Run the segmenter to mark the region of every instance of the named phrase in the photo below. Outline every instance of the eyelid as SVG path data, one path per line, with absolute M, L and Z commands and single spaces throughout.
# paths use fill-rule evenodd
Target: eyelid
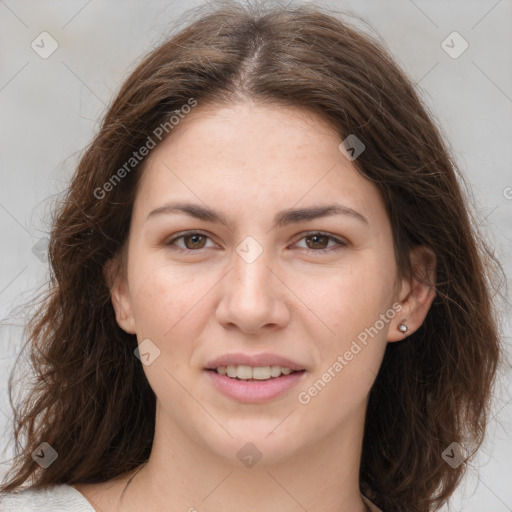
M 337 246 L 332 247 L 325 249 L 319 249 L 299 248 L 310 253 L 315 253 L 319 254 L 330 253 L 344 247 L 348 246 L 349 242 L 345 239 L 331 234 L 327 232 L 316 230 L 311 230 L 300 234 L 300 236 L 292 245 L 296 244 L 304 238 L 315 235 L 325 236 L 337 243 Z M 179 232 L 174 235 L 163 244 L 167 247 L 170 247 L 178 240 L 187 236 L 191 236 L 195 234 L 198 234 L 210 239 L 213 239 L 208 233 L 201 230 L 189 230 L 187 231 Z M 185 249 L 175 246 L 170 249 L 177 252 L 195 253 L 199 253 L 207 248 L 195 249 L 197 250 L 189 249 Z

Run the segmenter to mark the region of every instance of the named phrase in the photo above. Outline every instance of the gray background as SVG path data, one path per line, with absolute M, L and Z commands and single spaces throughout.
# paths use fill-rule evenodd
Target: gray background
M 57 194 L 64 190 L 82 149 L 90 142 L 108 102 L 140 58 L 168 34 L 172 23 L 183 11 L 202 2 L 166 1 L 28 1 L 0 0 L 0 101 L 1 107 L 0 198 L 0 426 L 6 449 L 1 458 L 5 460 L 12 456 L 11 413 L 7 395 L 7 380 L 21 346 L 24 317 L 19 307 L 43 287 L 48 274 L 44 251 L 50 208 Z M 436 118 L 473 192 L 480 226 L 501 260 L 510 283 L 512 236 L 512 110 L 511 22 L 512 4 L 510 0 L 456 0 L 448 1 L 392 0 L 362 0 L 356 1 L 316 2 L 363 17 L 371 26 L 351 20 L 367 32 L 377 32 L 418 87 L 426 103 Z M 508 370 L 502 374 L 492 412 L 488 436 L 477 460 L 447 510 L 494 512 L 512 511 L 512 395 L 511 374 Z M 457 59 L 449 56 L 440 44 L 456 30 L 470 46 Z M 58 42 L 58 49 L 45 60 L 30 47 L 44 30 Z M 511 311 L 503 307 L 503 326 L 510 355 Z M 461 49 L 461 40 L 454 39 L 452 52 Z M 8 467 L 0 464 L 0 476 Z

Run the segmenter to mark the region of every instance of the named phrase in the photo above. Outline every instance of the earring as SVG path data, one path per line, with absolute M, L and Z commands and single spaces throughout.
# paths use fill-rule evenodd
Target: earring
M 405 334 L 407 332 L 408 328 L 403 322 L 405 322 L 405 319 L 399 324 L 398 329 L 399 331 Z

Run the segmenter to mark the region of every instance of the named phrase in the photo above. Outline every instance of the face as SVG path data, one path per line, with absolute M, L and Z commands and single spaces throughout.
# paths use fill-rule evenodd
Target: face
M 247 441 L 254 443 L 270 462 L 312 448 L 325 439 L 361 426 L 369 392 L 379 368 L 391 327 L 395 329 L 403 313 L 397 313 L 397 275 L 391 226 L 377 187 L 360 175 L 339 147 L 342 139 L 318 117 L 301 109 L 242 103 L 216 109 L 192 111 L 149 156 L 134 205 L 128 245 L 126 276 L 112 290 L 119 326 L 137 336 L 142 353 L 149 354 L 143 368 L 157 399 L 157 424 L 162 428 L 222 457 L 232 460 Z M 205 369 L 213 359 L 232 353 L 249 355 L 272 354 L 292 361 L 303 371 L 275 379 L 240 382 Z M 194 205 L 186 212 L 170 205 L 176 203 Z M 320 211 L 328 207 L 339 207 L 329 215 Z

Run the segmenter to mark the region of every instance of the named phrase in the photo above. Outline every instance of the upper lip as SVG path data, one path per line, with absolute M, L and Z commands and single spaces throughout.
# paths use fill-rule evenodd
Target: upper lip
M 229 353 L 216 358 L 207 363 L 206 368 L 214 370 L 221 366 L 236 365 L 245 365 L 254 367 L 277 366 L 288 368 L 294 371 L 299 371 L 304 370 L 304 367 L 293 361 L 280 355 L 268 353 L 257 354 Z

